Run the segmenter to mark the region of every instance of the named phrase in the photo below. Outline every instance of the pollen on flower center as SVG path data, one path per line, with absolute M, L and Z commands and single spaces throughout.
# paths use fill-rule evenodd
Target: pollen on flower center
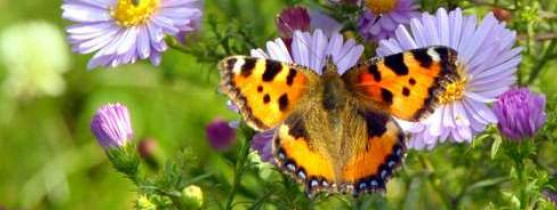
M 398 0 L 367 0 L 366 2 L 366 6 L 375 14 L 382 14 L 390 12 L 395 8 L 398 2 Z
M 161 0 L 118 0 L 116 7 L 111 9 L 111 14 L 118 24 L 122 26 L 129 27 L 142 24 L 146 22 L 157 9 Z
M 465 72 L 464 67 L 465 66 L 461 65 L 457 64 L 457 71 L 460 77 L 460 78 L 454 81 L 453 81 L 445 87 L 445 92 L 440 96 L 439 97 L 439 103 L 442 104 L 447 104 L 459 100 L 464 96 L 466 88 L 468 83 L 468 79 L 464 72 Z

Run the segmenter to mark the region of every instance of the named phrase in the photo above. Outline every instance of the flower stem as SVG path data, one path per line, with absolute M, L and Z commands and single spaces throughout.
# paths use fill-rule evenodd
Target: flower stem
M 536 63 L 534 67 L 533 67 L 528 79 L 527 84 L 532 84 L 539 75 L 541 71 L 546 64 L 557 56 L 556 54 L 552 53 L 557 47 L 557 41 L 553 40 L 551 42 L 541 57 Z
M 247 158 L 249 154 L 250 148 L 249 139 L 251 139 L 254 133 L 248 127 L 243 126 L 239 128 L 243 131 L 245 138 L 242 142 L 242 146 L 240 147 L 238 157 L 235 165 L 234 174 L 234 179 L 232 184 L 232 188 L 228 196 L 226 203 L 225 209 L 232 209 L 233 203 L 234 198 L 240 186 L 241 177 L 245 171 L 245 167 Z
M 427 179 L 430 183 L 432 187 L 437 193 L 440 197 L 445 206 L 449 209 L 450 208 L 456 208 L 453 204 L 452 199 L 448 196 L 446 194 L 439 185 L 438 177 L 436 176 L 435 171 L 431 163 L 424 155 L 420 154 L 418 156 L 423 168 L 427 173 L 426 172 Z

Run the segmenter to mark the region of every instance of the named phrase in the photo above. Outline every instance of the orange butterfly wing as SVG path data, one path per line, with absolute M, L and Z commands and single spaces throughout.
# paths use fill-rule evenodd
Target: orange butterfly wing
M 282 124 L 278 128 L 273 141 L 273 149 L 277 163 L 283 170 L 300 182 L 305 183 L 306 192 L 310 195 L 321 190 L 325 190 L 330 189 L 336 180 L 335 176 L 334 166 L 328 153 L 321 147 L 317 145 L 312 145 L 313 142 L 304 122 L 303 116 L 294 113 Z
M 396 117 L 410 121 L 418 121 L 431 113 L 439 101 L 438 96 L 442 94 L 445 90 L 445 86 L 452 81 L 458 78 L 456 67 L 456 51 L 445 47 L 431 47 L 407 51 L 382 58 L 375 58 L 350 70 L 342 76 L 343 79 L 353 93 L 362 100 L 367 101 L 371 101 L 380 108 Z
M 350 157 L 343 166 L 342 171 L 342 181 L 341 190 L 345 192 L 352 192 L 355 196 L 365 192 L 369 192 L 384 191 L 386 183 L 395 169 L 399 166 L 406 151 L 404 135 L 402 131 L 395 121 L 386 113 L 370 110 L 366 111 L 360 111 L 359 116 L 363 118 L 367 127 L 366 131 L 365 139 L 353 139 L 350 141 L 364 141 L 365 148 L 353 151 Z
M 242 56 L 231 56 L 221 61 L 219 65 L 221 76 L 221 88 L 232 100 L 239 108 L 248 125 L 258 131 L 270 129 L 274 127 L 284 120 L 306 94 L 309 91 L 310 83 L 317 80 L 318 76 L 312 71 L 300 66 L 266 59 Z

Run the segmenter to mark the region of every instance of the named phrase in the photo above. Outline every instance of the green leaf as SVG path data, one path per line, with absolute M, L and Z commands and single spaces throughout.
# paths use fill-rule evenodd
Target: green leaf
M 512 209 L 520 209 L 521 202 L 520 201 L 516 195 L 511 193 L 512 192 L 502 192 L 504 198 L 505 197 L 510 202 L 511 208 Z
M 502 141 L 502 139 L 500 135 L 495 135 L 494 137 L 494 141 L 491 148 L 491 158 L 492 160 L 496 158 L 495 157 L 501 145 Z
M 506 177 L 497 177 L 499 178 L 488 179 L 477 182 L 473 184 L 469 187 L 467 189 L 468 192 L 481 188 L 486 187 L 497 185 L 504 182 L 508 180 L 508 178 Z

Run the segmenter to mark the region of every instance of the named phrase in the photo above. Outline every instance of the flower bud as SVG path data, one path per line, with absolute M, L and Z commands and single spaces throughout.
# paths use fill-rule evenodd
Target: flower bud
M 532 92 L 527 88 L 514 88 L 504 93 L 493 106 L 493 110 L 498 119 L 498 128 L 502 135 L 513 140 L 521 140 L 521 139 L 534 136 L 538 129 L 542 127 L 546 120 L 545 107 L 545 96 L 536 94 Z
M 129 177 L 135 177 L 138 171 L 139 163 L 140 161 L 135 150 L 135 146 L 131 142 L 133 137 L 133 133 L 130 121 L 130 116 L 126 106 L 117 103 L 115 104 L 108 104 L 98 109 L 91 122 L 91 130 L 97 139 L 98 143 L 104 148 L 115 169 L 125 174 Z
M 138 152 L 141 157 L 147 164 L 150 168 L 155 170 L 159 169 L 160 166 L 163 161 L 163 157 L 156 140 L 152 138 L 143 138 L 139 143 L 137 147 Z
M 231 127 L 229 123 L 219 118 L 216 118 L 206 126 L 206 135 L 212 147 L 217 150 L 224 150 L 230 147 L 236 139 L 236 133 L 235 129 Z
M 493 13 L 497 20 L 505 22 L 509 22 L 511 19 L 511 15 L 510 11 L 507 10 L 502 8 L 496 7 L 495 6 L 492 10 Z
M 190 186 L 184 188 L 181 193 L 181 207 L 183 207 L 183 209 L 199 209 L 202 207 L 203 203 L 203 195 L 202 191 L 199 187 L 194 185 L 190 185 Z
M 142 195 L 136 200 L 135 204 L 135 208 L 138 210 L 156 210 L 157 208 L 157 206 L 146 196 Z
M 123 105 L 117 103 L 115 104 L 108 104 L 98 109 L 91 122 L 91 130 L 100 145 L 106 150 L 113 148 L 119 148 L 125 145 L 129 141 L 131 141 L 133 137 L 133 133 L 130 121 L 130 116 L 127 107 Z
M 291 40 L 293 35 L 294 31 L 298 30 L 303 32 L 310 31 L 310 17 L 307 9 L 303 7 L 290 7 L 281 11 L 281 13 L 277 16 L 276 20 L 276 24 L 281 38 L 285 40 Z

